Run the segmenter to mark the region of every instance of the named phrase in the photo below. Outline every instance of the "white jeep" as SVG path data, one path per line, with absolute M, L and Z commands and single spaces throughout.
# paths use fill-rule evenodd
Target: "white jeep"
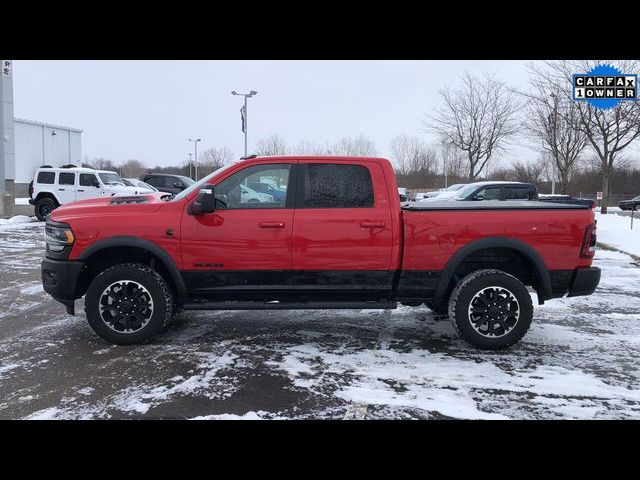
M 44 221 L 47 215 L 59 206 L 71 202 L 104 196 L 129 196 L 153 193 L 151 189 L 127 186 L 116 172 L 77 167 L 67 168 L 61 168 L 41 167 L 36 170 L 33 181 L 30 186 L 29 193 L 31 197 L 29 203 L 35 206 L 35 214 L 40 221 Z

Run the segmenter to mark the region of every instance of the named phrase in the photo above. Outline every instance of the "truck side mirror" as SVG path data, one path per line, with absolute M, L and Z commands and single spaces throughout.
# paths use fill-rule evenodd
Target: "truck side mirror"
M 215 212 L 216 202 L 215 191 L 213 186 L 207 186 L 200 189 L 198 194 L 194 202 L 190 205 L 189 210 L 189 214 L 194 215 L 202 215 Z
M 484 200 L 484 196 L 482 195 L 477 195 L 473 197 L 473 200 L 476 201 L 480 201 Z
M 100 188 L 100 183 L 96 180 L 94 180 L 92 184 L 93 187 Z

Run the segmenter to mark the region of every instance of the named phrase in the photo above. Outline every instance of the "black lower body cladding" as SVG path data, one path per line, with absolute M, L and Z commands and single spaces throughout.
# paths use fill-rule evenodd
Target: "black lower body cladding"
M 41 272 L 43 289 L 56 300 L 66 306 L 68 314 L 74 314 L 74 301 L 82 296 L 79 284 L 79 277 L 84 264 L 83 262 L 69 261 L 61 261 L 49 259 L 44 259 L 41 264 Z
M 73 300 L 79 298 L 78 289 L 78 279 L 84 264 L 83 262 L 67 261 L 61 261 L 49 259 L 44 259 L 41 264 L 42 281 L 44 290 L 57 300 Z
M 560 298 L 566 294 L 570 297 L 579 296 L 584 296 L 592 294 L 598 286 L 601 275 L 601 270 L 597 267 L 587 267 L 574 270 L 560 270 L 550 271 L 552 287 L 552 298 Z
M 568 296 L 570 297 L 579 296 L 590 295 L 594 292 L 598 285 L 601 277 L 601 270 L 597 267 L 591 267 L 578 269 L 575 272 Z

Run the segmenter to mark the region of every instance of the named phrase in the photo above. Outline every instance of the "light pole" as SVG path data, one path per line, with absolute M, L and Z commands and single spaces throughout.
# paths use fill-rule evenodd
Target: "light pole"
M 200 138 L 194 139 L 188 138 L 189 141 L 194 143 L 194 147 L 195 167 L 195 181 L 199 180 L 198 179 L 198 164 L 197 147 L 197 143 L 201 141 L 201 139 Z
M 192 153 L 188 153 L 189 159 L 189 176 L 192 180 L 193 179 L 192 168 Z
M 230 93 L 233 95 L 244 96 L 244 105 L 241 111 L 243 121 L 242 126 L 242 130 L 244 133 L 244 156 L 247 157 L 247 136 L 248 124 L 247 103 L 247 99 L 254 96 L 259 92 L 252 90 L 248 93 L 239 93 L 234 90 Z

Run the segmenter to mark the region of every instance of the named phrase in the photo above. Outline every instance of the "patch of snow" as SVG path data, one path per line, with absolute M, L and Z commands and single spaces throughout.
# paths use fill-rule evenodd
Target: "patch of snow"
M 51 407 L 37 411 L 26 417 L 27 420 L 51 420 L 60 418 L 62 411 L 57 407 Z
M 634 222 L 633 229 L 631 229 L 631 217 L 610 214 L 604 215 L 596 212 L 597 226 L 597 233 L 598 241 L 604 244 L 615 248 L 623 252 L 640 257 L 640 218 L 634 218 Z
M 44 291 L 42 285 L 43 284 L 39 281 L 31 284 L 27 286 L 23 286 L 20 290 L 20 293 L 24 295 L 29 295 L 42 294 Z
M 192 418 L 192 420 L 264 420 L 265 418 L 261 417 L 259 414 L 264 412 L 257 412 L 250 411 L 242 415 L 226 414 L 200 416 Z
M 0 219 L 0 225 L 9 225 L 25 223 L 37 222 L 37 218 L 24 215 L 17 215 L 7 219 Z
M 19 363 L 16 363 L 12 364 L 6 364 L 0 365 L 0 376 L 5 373 L 20 367 L 22 365 Z

